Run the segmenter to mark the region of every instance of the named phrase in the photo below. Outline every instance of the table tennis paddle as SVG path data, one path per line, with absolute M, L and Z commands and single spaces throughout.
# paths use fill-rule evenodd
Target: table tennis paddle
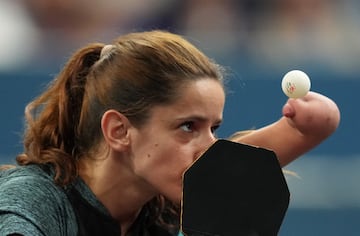
M 226 140 L 219 139 L 186 170 L 183 176 L 183 193 L 181 205 L 181 230 L 184 235 L 195 236 L 211 236 L 215 235 L 228 236 L 254 235 L 265 236 L 277 235 L 288 207 L 290 193 L 282 170 L 274 152 L 263 148 L 246 145 Z

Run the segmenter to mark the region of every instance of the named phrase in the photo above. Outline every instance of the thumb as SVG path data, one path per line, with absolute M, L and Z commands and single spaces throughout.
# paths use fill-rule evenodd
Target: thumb
M 293 118 L 295 115 L 295 109 L 290 105 L 291 104 L 287 102 L 283 107 L 282 110 L 283 117 L 284 116 L 288 118 Z

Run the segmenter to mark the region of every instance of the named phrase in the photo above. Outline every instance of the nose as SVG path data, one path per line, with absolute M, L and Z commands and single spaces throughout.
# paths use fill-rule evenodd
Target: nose
M 205 134 L 199 139 L 197 144 L 195 145 L 197 146 L 196 149 L 195 157 L 194 158 L 196 159 L 202 155 L 217 139 L 214 134 L 214 133 L 210 131 L 209 133 Z
M 217 139 L 213 132 L 210 132 L 209 138 L 212 145 Z

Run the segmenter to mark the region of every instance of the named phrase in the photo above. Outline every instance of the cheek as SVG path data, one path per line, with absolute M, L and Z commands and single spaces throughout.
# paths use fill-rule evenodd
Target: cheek
M 163 145 L 165 146 L 159 145 L 154 145 L 154 148 L 152 152 L 148 152 L 146 156 L 146 171 L 144 171 L 143 175 L 146 179 L 148 183 L 152 185 L 158 192 L 176 203 L 180 201 L 181 196 L 182 192 L 182 177 L 185 170 L 192 164 L 193 160 L 193 154 L 185 149 L 183 148 L 176 148 L 172 145 Z

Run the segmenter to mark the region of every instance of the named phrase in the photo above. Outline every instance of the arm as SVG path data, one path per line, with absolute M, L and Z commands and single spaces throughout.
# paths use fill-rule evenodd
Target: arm
M 281 165 L 284 166 L 322 142 L 334 132 L 338 126 L 340 121 L 340 112 L 336 104 L 329 98 L 318 93 L 310 92 L 304 98 L 296 99 L 289 99 L 282 109 L 283 117 L 277 121 L 269 125 L 254 131 L 246 133 L 243 135 L 234 135 L 232 141 L 240 142 L 246 144 L 258 146 L 275 151 Z

